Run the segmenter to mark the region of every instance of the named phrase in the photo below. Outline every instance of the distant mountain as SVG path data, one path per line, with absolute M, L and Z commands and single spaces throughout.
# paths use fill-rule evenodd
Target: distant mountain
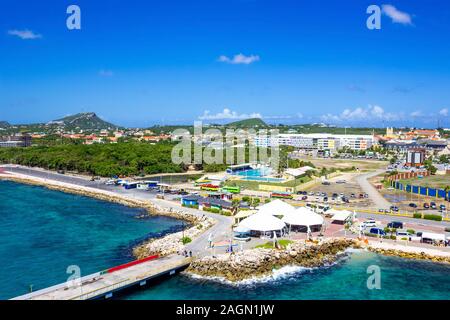
M 228 124 L 224 125 L 227 127 L 244 128 L 257 127 L 265 127 L 269 126 L 261 119 L 259 118 L 252 118 L 248 119 L 232 122 Z
M 113 129 L 119 127 L 111 123 L 105 121 L 98 117 L 95 113 L 91 112 L 85 113 L 80 113 L 73 115 L 68 116 L 60 119 L 54 120 L 48 123 L 48 125 L 54 125 L 63 126 L 67 130 L 79 128 L 85 130 L 92 130 Z
M 8 122 L 4 121 L 0 121 L 0 128 L 5 129 L 10 128 L 11 126 Z

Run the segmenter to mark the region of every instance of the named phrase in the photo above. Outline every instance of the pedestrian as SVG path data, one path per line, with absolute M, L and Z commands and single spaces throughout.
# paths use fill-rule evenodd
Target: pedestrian
M 192 251 L 189 251 L 189 256 L 192 257 Z

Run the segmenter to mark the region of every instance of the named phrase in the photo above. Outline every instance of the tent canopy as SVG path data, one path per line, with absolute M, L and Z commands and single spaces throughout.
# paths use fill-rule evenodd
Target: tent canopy
M 305 208 L 299 208 L 293 212 L 289 213 L 282 218 L 282 221 L 290 225 L 303 226 L 308 226 L 323 225 L 324 221 L 323 217 L 309 209 Z
M 441 241 L 445 241 L 445 234 L 440 234 L 427 232 L 423 232 L 422 235 L 422 239 L 428 239 Z
M 262 205 L 258 207 L 258 209 L 259 213 L 270 214 L 272 215 L 283 216 L 288 213 L 291 212 L 295 211 L 295 208 L 291 205 L 279 199 L 277 199 Z
M 258 211 L 254 210 L 241 210 L 234 216 L 235 220 L 237 218 L 245 218 L 250 216 L 256 213 Z
M 246 233 L 251 232 L 249 231 L 251 230 L 246 227 L 242 226 L 238 226 L 232 230 L 237 233 Z
M 271 215 L 267 214 L 257 213 L 241 221 L 238 226 L 239 228 L 241 227 L 246 228 L 253 231 L 259 231 L 263 232 L 270 231 L 281 230 L 285 227 L 285 223 L 279 219 Z
M 333 215 L 331 219 L 334 221 L 342 221 L 342 222 L 347 220 L 352 214 L 352 212 L 345 210 L 341 211 L 338 211 Z

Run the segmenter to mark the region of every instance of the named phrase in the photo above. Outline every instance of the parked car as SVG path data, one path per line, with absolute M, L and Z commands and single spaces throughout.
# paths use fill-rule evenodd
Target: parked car
M 437 207 L 435 202 L 430 202 L 430 208 L 432 209 L 436 209 Z
M 301 200 L 307 200 L 308 198 L 308 196 L 302 196 Z
M 346 180 L 337 180 L 336 183 L 338 184 L 342 184 L 346 183 Z
M 399 229 L 403 229 L 403 222 L 395 221 L 393 221 L 387 224 L 388 229 L 389 228 Z
M 441 211 L 446 211 L 446 206 L 442 204 L 439 206 L 440 210 Z
M 322 185 L 329 185 L 332 184 L 328 181 L 324 181 L 323 180 Z
M 373 219 L 369 219 L 365 221 L 361 224 L 366 228 L 367 227 L 376 227 L 376 225 L 377 225 L 375 220 Z
M 400 209 L 396 206 L 392 206 L 391 205 L 390 210 L 394 212 L 398 212 L 399 210 Z
M 405 230 L 397 230 L 396 233 L 397 238 L 402 239 L 402 238 L 406 238 L 406 239 L 410 240 L 410 234 Z
M 427 203 L 424 203 L 423 206 L 424 209 L 429 209 L 430 207 L 431 206 Z
M 417 204 L 413 203 L 409 203 L 409 207 L 416 208 L 417 208 Z
M 375 234 L 382 236 L 386 235 L 386 233 L 383 229 L 379 228 L 372 228 L 368 231 L 370 232 L 368 233 Z

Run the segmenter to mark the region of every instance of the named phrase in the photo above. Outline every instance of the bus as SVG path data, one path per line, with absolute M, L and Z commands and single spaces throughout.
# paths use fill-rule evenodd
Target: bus
M 211 180 L 206 179 L 204 180 L 199 180 L 195 181 L 194 185 L 196 186 L 200 186 L 206 184 L 210 184 L 211 182 Z
M 240 187 L 238 186 L 224 186 L 223 188 L 222 186 L 222 191 L 225 192 L 229 192 L 235 194 L 239 194 L 240 192 Z
M 292 199 L 293 198 L 292 194 L 285 192 L 272 192 L 270 196 L 272 197 L 270 198 L 290 199 Z
M 201 190 L 208 191 L 219 191 L 219 189 L 220 187 L 216 185 L 210 184 L 202 184 L 200 187 Z

